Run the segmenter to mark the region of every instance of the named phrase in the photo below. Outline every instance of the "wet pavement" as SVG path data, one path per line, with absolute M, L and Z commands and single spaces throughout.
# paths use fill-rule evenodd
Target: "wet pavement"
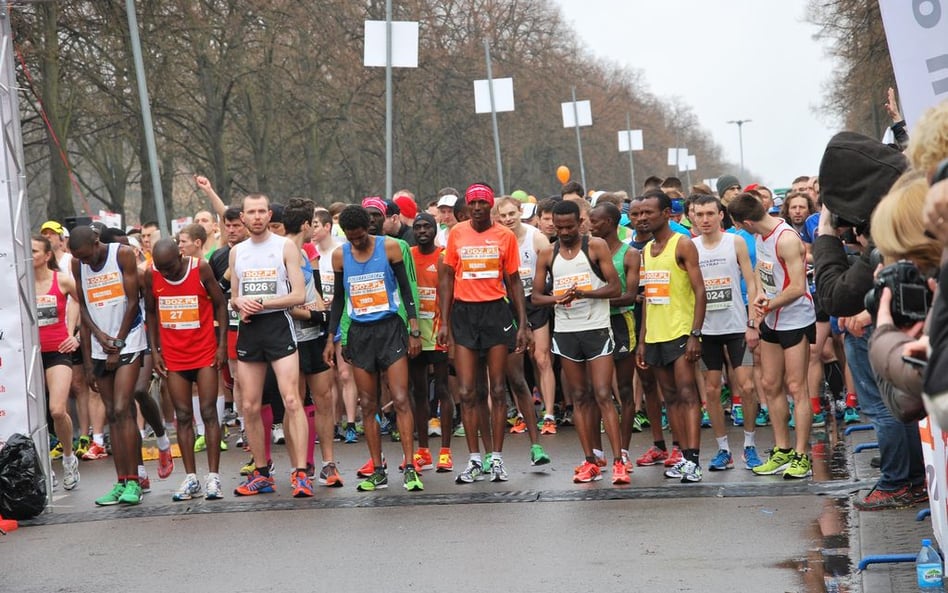
M 858 513 L 851 508 L 850 493 L 871 488 L 878 471 L 868 467 L 873 452 L 852 453 L 854 443 L 872 440 L 871 432 L 841 437 L 834 428 L 814 430 L 814 478 L 803 482 L 755 476 L 736 458 L 736 470 L 705 473 L 702 484 L 684 484 L 664 478 L 661 467 L 635 468 L 630 486 L 612 487 L 607 471 L 600 483 L 572 484 L 572 469 L 581 459 L 573 429 L 540 438 L 554 462 L 541 468 L 530 466 L 528 435 L 510 435 L 503 455 L 511 475 L 508 483 L 454 484 L 454 474 L 424 473 L 425 492 L 409 493 L 400 488 L 400 444 L 383 441 L 390 468 L 390 489 L 374 493 L 357 493 L 355 470 L 368 458 L 365 444 L 335 445 L 345 488 L 319 488 L 314 499 L 291 498 L 284 446 L 273 446 L 278 492 L 246 499 L 231 495 L 239 480 L 238 469 L 250 456 L 234 447 L 221 455 L 225 500 L 172 502 L 171 495 L 185 474 L 179 460 L 169 481 L 156 480 L 156 462 L 147 462 L 153 487 L 141 506 L 96 508 L 92 500 L 107 491 L 115 477 L 110 460 L 81 463 L 82 482 L 76 491 L 55 490 L 51 510 L 0 541 L 0 590 L 20 591 L 77 590 L 139 590 L 168 571 L 236 591 L 291 585 L 303 574 L 308 581 L 383 579 L 388 589 L 486 591 L 513 585 L 525 591 L 824 591 L 906 592 L 913 583 L 914 565 L 875 565 L 856 575 L 855 564 L 865 554 L 916 551 L 920 538 L 931 536 L 931 523 L 914 521 L 917 510 Z M 27 565 L 38 552 L 60 570 L 27 576 L 11 568 Z M 711 430 L 702 430 L 702 461 L 706 464 L 715 447 Z M 633 456 L 651 445 L 648 433 L 633 435 Z M 762 453 L 772 445 L 770 428 L 759 430 L 758 448 Z M 743 442 L 742 429 L 733 427 L 729 435 L 733 450 Z M 461 439 L 454 439 L 456 467 L 465 461 Z M 130 572 L 111 559 L 128 556 Z M 198 455 L 199 475 L 204 473 L 204 454 Z

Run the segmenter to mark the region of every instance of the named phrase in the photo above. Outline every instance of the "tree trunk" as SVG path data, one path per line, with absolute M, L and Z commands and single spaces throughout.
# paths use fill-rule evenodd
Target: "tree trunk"
M 50 219 L 62 221 L 67 217 L 76 215 L 76 209 L 72 200 L 72 190 L 64 148 L 67 142 L 66 117 L 60 97 L 60 80 L 59 47 L 57 32 L 57 22 L 59 9 L 56 3 L 41 3 L 36 5 L 38 12 L 41 17 L 44 45 L 41 62 L 42 79 L 41 98 L 49 123 L 49 127 L 46 132 L 46 143 L 49 156 L 50 174 L 49 199 L 47 207 L 47 214 Z

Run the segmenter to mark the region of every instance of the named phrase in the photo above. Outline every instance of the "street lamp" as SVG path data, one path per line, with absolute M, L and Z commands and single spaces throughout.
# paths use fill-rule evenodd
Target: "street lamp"
M 749 123 L 753 120 L 749 119 L 745 119 L 741 120 L 730 120 L 726 123 L 732 124 L 736 124 L 738 126 L 739 134 L 740 162 L 740 176 L 742 180 L 744 177 L 744 161 L 743 150 L 742 127 L 745 123 Z

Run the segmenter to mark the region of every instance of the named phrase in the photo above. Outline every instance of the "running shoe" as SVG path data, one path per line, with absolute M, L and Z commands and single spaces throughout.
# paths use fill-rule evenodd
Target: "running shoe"
M 684 463 L 680 469 L 681 477 L 681 483 L 696 483 L 702 481 L 702 471 L 699 465 L 689 460 L 685 460 Z
M 621 461 L 615 461 L 613 465 L 612 476 L 612 481 L 613 485 L 621 485 L 630 484 L 631 481 L 626 464 Z
M 134 506 L 141 503 L 143 496 L 142 488 L 138 481 L 128 480 L 124 489 L 118 500 L 120 503 Z
M 201 493 L 201 486 L 195 474 L 189 474 L 183 480 L 178 490 L 173 493 L 172 498 L 173 501 L 183 501 L 190 500 Z
M 150 484 L 150 480 L 147 474 L 139 474 L 139 478 L 138 482 L 140 487 L 143 493 L 147 493 L 151 492 Z
M 760 408 L 757 416 L 755 420 L 755 425 L 758 427 L 762 427 L 766 426 L 770 424 L 770 419 L 768 409 Z
M 641 422 L 641 418 L 638 413 L 633 416 L 632 431 L 635 433 L 639 433 L 643 431 L 644 427 Z
M 253 458 L 251 458 L 246 464 L 241 467 L 240 471 L 240 475 L 244 476 L 248 476 L 252 474 L 256 466 Z
M 451 451 L 449 448 L 441 448 L 436 469 L 436 472 L 441 473 L 449 472 L 453 471 L 453 461 Z
M 510 429 L 510 434 L 522 434 L 527 432 L 528 428 L 522 416 L 518 416 L 514 424 Z
M 682 478 L 683 474 L 682 470 L 686 462 L 682 457 L 676 464 L 665 471 L 664 474 L 666 478 L 678 479 Z
M 428 420 L 428 436 L 441 436 L 442 432 L 440 419 L 435 417 Z
M 915 504 L 927 504 L 929 501 L 929 497 L 928 490 L 925 483 L 910 486 L 910 497 L 914 505 Z
M 672 451 L 669 453 L 668 457 L 664 462 L 665 467 L 672 467 L 674 466 L 683 459 L 682 452 L 678 446 L 673 446 Z
M 403 476 L 404 480 L 404 488 L 408 491 L 420 491 L 424 490 L 424 486 L 417 472 L 412 467 L 408 467 L 405 471 Z
M 369 478 L 375 471 L 374 461 L 370 458 L 364 465 L 357 470 L 357 476 L 361 478 Z M 384 454 L 382 454 L 383 469 L 387 471 L 387 463 Z
M 711 420 L 709 414 L 706 409 L 702 408 L 701 415 L 701 428 L 711 428 Z
M 259 471 L 255 469 L 248 479 L 240 484 L 234 491 L 235 496 L 252 496 L 264 493 L 271 493 L 275 492 L 275 481 L 272 475 L 268 476 L 263 476 Z
M 667 411 L 663 406 L 661 413 L 661 419 L 662 431 L 666 431 L 670 429 L 670 426 L 667 415 Z
M 58 488 L 59 484 L 59 480 L 55 470 L 51 470 L 51 477 L 52 489 L 55 490 Z
M 457 484 L 468 483 L 472 483 L 476 481 L 480 481 L 484 479 L 483 470 L 483 466 L 478 462 L 474 460 L 469 460 L 465 469 L 456 477 L 455 481 Z
M 600 468 L 597 463 L 592 463 L 587 460 L 580 466 L 578 471 L 574 474 L 573 481 L 575 483 L 588 483 L 601 480 L 602 477 Z
M 763 464 L 763 462 L 759 457 L 755 446 L 746 446 L 744 448 L 742 456 L 746 469 L 751 470 Z
M 811 427 L 815 428 L 826 427 L 826 415 L 823 411 L 819 413 L 813 414 Z
M 871 511 L 907 508 L 913 505 L 910 486 L 906 485 L 894 491 L 884 491 L 874 487 L 866 497 L 861 500 L 854 501 L 854 507 L 861 511 Z
M 400 431 L 396 430 L 398 429 L 393 429 L 390 433 L 390 437 L 392 442 L 401 442 Z
M 353 444 L 358 442 L 358 434 L 356 430 L 354 425 L 348 425 L 345 429 L 343 437 L 344 443 L 349 444 Z
M 531 464 L 535 466 L 544 465 L 551 463 L 551 459 L 540 444 L 533 444 L 531 447 Z
M 483 467 L 485 468 L 485 474 L 489 472 L 489 468 L 491 467 L 492 459 L 492 455 L 491 453 L 487 453 L 484 457 Z
M 198 435 L 195 440 L 193 448 L 194 452 L 202 452 L 206 450 L 206 440 L 205 435 Z
M 668 459 L 669 455 L 667 451 L 661 449 L 653 445 L 642 455 L 636 459 L 635 463 L 639 466 L 649 466 L 656 465 L 663 462 Z
M 455 437 L 465 437 L 466 433 L 463 424 L 459 424 L 455 429 L 453 433 L 454 438 Z
M 338 424 L 334 426 L 333 439 L 334 442 L 343 442 L 344 438 L 343 429 Z
M 357 434 L 362 435 L 364 435 L 365 430 L 364 425 L 364 423 L 360 420 L 356 422 L 355 423 L 355 427 Z
M 80 457 L 84 460 L 96 460 L 108 457 L 108 453 L 104 447 L 94 442 L 92 442 L 85 453 Z
M 222 451 L 226 451 L 230 448 L 229 447 L 228 443 L 224 440 L 223 439 L 220 441 L 220 445 L 219 450 Z
M 793 460 L 793 451 L 782 452 L 774 449 L 766 462 L 756 467 L 751 470 L 757 475 L 773 475 L 781 472 L 787 469 L 787 468 Z
M 708 469 L 711 471 L 722 471 L 734 468 L 734 464 L 733 457 L 730 451 L 722 449 L 720 449 L 708 464 Z
M 247 439 L 245 431 L 241 428 L 240 434 L 236 442 L 236 446 L 244 449 L 245 451 L 249 449 L 249 442 Z
M 491 463 L 491 473 L 490 482 L 506 482 L 509 478 L 508 473 L 504 465 L 503 460 L 499 458 L 494 458 Z
M 808 455 L 794 452 L 794 458 L 786 469 L 783 474 L 784 479 L 803 479 L 812 475 L 811 462 Z
M 391 433 L 394 427 L 391 421 L 388 416 L 382 415 L 380 418 L 377 414 L 376 418 L 378 422 L 381 435 L 387 435 Z
M 78 458 L 82 458 L 88 450 L 92 442 L 89 436 L 85 435 L 81 435 L 74 444 L 74 453 Z
M 63 445 L 61 441 L 55 444 L 50 450 L 50 454 L 49 455 L 51 460 L 57 460 L 63 458 Z
M 732 414 L 731 414 L 734 427 L 735 426 L 744 426 L 744 419 L 743 408 L 741 404 L 734 404 L 732 408 Z
M 563 426 L 574 426 L 573 412 L 572 408 L 567 408 L 564 412 L 560 424 Z
M 64 471 L 63 484 L 64 489 L 68 491 L 73 490 L 80 483 L 79 462 L 78 457 L 74 455 L 70 458 L 63 457 L 63 467 Z
M 305 471 L 294 471 L 291 475 L 290 480 L 291 486 L 293 490 L 291 495 L 295 498 L 306 498 L 314 496 L 312 481 Z
M 205 500 L 217 500 L 223 498 L 222 489 L 219 475 L 215 474 L 208 474 L 205 481 Z
M 415 462 L 420 466 L 420 471 L 433 469 L 434 465 L 430 449 L 426 448 L 418 448 L 414 457 Z
M 284 427 L 282 423 L 274 423 L 271 428 L 271 440 L 273 444 L 285 444 L 286 441 L 285 436 Z
M 418 453 L 415 453 L 412 458 L 412 466 L 414 467 L 415 471 L 420 473 L 422 470 L 422 460 Z M 406 464 L 404 456 L 398 467 L 398 472 L 404 472 Z
M 343 482 L 339 473 L 336 465 L 333 461 L 323 466 L 318 477 L 318 483 L 327 487 L 343 487 Z
M 388 488 L 388 484 L 387 475 L 384 469 L 380 469 L 374 472 L 363 481 L 357 485 L 357 490 L 362 492 L 379 490 Z
M 540 429 L 540 435 L 553 435 L 557 434 L 557 428 L 555 420 L 551 418 L 543 419 Z
M 174 469 L 174 460 L 172 452 L 169 446 L 169 448 L 165 450 L 159 450 L 158 478 L 162 480 L 167 479 L 172 473 Z
M 221 418 L 221 424 L 229 426 L 236 426 L 238 416 L 236 412 L 233 408 L 225 408 L 223 414 Z
M 626 467 L 628 473 L 633 473 L 634 465 L 627 451 L 623 450 L 621 454 L 621 458 L 623 463 Z
M 860 422 L 860 416 L 858 412 L 855 408 L 851 407 L 846 407 L 843 416 L 843 422 L 846 424 L 851 424 Z
M 640 410 L 635 413 L 635 418 L 637 422 L 641 427 L 642 429 L 650 427 L 650 422 L 647 415 L 644 411 Z

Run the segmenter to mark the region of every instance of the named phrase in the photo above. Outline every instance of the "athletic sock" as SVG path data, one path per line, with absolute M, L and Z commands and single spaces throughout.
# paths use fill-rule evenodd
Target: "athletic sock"
M 697 465 L 699 462 L 699 449 L 686 449 L 681 452 L 683 456 L 686 460 L 691 461 Z
M 104 447 L 104 434 L 102 433 L 95 433 L 92 435 L 93 441 L 94 443 L 100 446 Z
M 737 393 L 733 391 L 732 390 L 731 398 L 732 406 L 742 405 L 742 396 Z
M 756 432 L 748 432 L 744 431 L 744 447 L 756 447 Z
M 469 456 L 469 460 L 472 461 L 476 462 L 480 465 L 483 465 L 482 458 L 480 452 L 475 452 L 477 453 L 470 453 Z
M 266 464 L 262 467 L 256 467 L 255 469 L 259 472 L 261 476 L 265 477 L 269 477 L 270 476 L 269 472 L 269 468 Z
M 821 404 L 820 397 L 811 397 L 810 399 L 812 411 L 813 414 L 817 414 L 821 412 L 822 407 Z
M 544 414 L 543 420 L 545 421 L 548 420 L 555 421 L 555 417 L 551 414 Z
M 162 451 L 166 450 L 170 448 L 170 440 L 166 433 L 165 435 L 157 437 L 157 447 Z
M 846 401 L 845 403 L 846 407 L 854 408 L 858 407 L 858 401 L 856 393 L 846 393 Z
M 664 440 L 661 440 L 657 441 L 653 441 L 654 446 L 663 451 L 667 452 L 667 446 L 665 441 Z
M 719 450 L 724 450 L 730 452 L 728 438 L 726 435 L 722 437 L 716 437 L 717 444 Z
M 593 449 L 593 454 L 598 458 L 604 458 L 604 452 L 601 450 L 597 449 Z
M 502 461 L 502 453 L 500 452 L 493 452 L 491 455 L 492 461 Z

